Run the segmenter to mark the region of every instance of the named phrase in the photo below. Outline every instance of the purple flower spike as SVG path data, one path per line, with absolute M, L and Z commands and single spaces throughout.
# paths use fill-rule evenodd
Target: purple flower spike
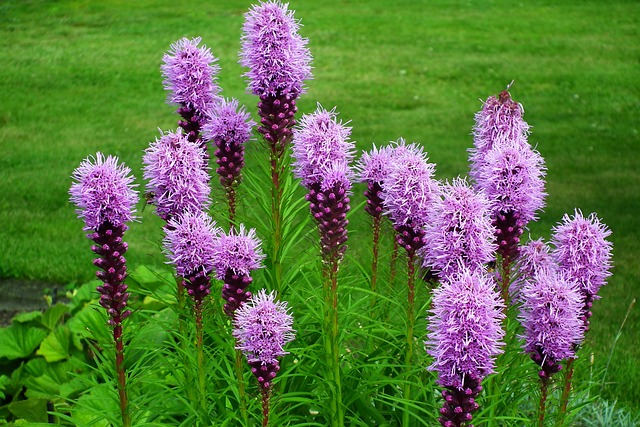
M 393 223 L 397 234 L 398 243 L 409 252 L 415 252 L 424 245 L 425 226 L 429 223 L 433 205 L 439 196 L 440 190 L 438 183 L 433 177 L 435 172 L 435 166 L 427 162 L 428 158 L 422 148 L 415 144 L 407 144 L 401 138 L 393 149 L 393 161 L 391 171 L 383 183 L 382 200 Z
M 256 295 L 252 296 L 250 300 L 236 311 L 233 335 L 237 340 L 236 348 L 242 351 L 246 357 L 253 373 L 256 377 L 262 390 L 269 390 L 276 375 L 280 368 L 278 358 L 285 355 L 284 346 L 294 340 L 293 319 L 285 302 L 276 302 L 274 293 L 267 294 L 264 290 L 260 290 Z
M 354 159 L 355 143 L 349 140 L 351 128 L 346 126 L 341 122 L 337 120 L 337 114 L 335 108 L 329 111 L 319 105 L 314 113 L 303 116 L 298 127 L 294 132 L 293 147 L 293 166 L 295 175 L 302 180 L 302 184 L 308 188 L 315 183 L 319 183 L 324 179 L 326 172 L 337 164 L 348 164 Z M 348 168 L 346 171 L 351 177 L 352 173 Z
M 425 238 L 429 243 L 422 251 L 425 267 L 430 267 L 442 277 L 448 277 L 464 268 L 471 270 L 482 269 L 484 265 L 495 258 L 494 230 L 491 222 L 488 199 L 481 193 L 475 193 L 465 180 L 457 178 L 442 187 L 442 200 L 438 200 L 434 205 L 433 222 L 427 229 Z
M 294 117 L 297 110 L 296 99 L 304 90 L 303 82 L 311 77 L 311 56 L 306 46 L 308 41 L 298 34 L 299 24 L 294 18 L 293 11 L 289 11 L 286 4 L 275 2 L 262 2 L 246 13 L 242 39 L 241 65 L 250 68 L 245 76 L 249 78 L 249 90 L 260 97 L 258 108 L 261 121 L 258 130 L 270 145 L 272 158 L 277 160 L 283 155 L 284 150 L 292 135 L 292 128 L 295 123 Z
M 374 145 L 371 151 L 363 153 L 356 166 L 358 181 L 367 183 L 367 188 L 365 195 L 367 202 L 365 209 L 373 218 L 380 218 L 384 210 L 382 197 L 381 194 L 383 190 L 382 186 L 386 178 L 391 171 L 393 151 L 392 147 L 386 146 L 379 149 Z
M 553 271 L 557 270 L 557 265 L 550 252 L 550 248 L 541 238 L 536 240 L 532 240 L 523 245 L 519 249 L 519 256 L 516 265 L 518 275 L 512 283 L 509 292 L 514 298 L 514 300 L 520 300 L 520 291 L 526 282 L 533 280 L 537 274 L 543 271 Z
M 209 178 L 205 161 L 203 155 L 204 151 L 197 142 L 190 141 L 179 131 L 165 134 L 158 140 L 150 144 L 143 157 L 144 169 L 144 178 L 148 181 L 147 190 L 150 203 L 156 206 L 157 214 L 166 221 L 173 217 L 187 210 L 205 210 L 210 204 L 209 198 L 210 188 L 208 184 Z
M 109 156 L 105 159 L 99 151 L 94 158 L 90 157 L 84 160 L 71 176 L 75 181 L 69 191 L 71 201 L 76 205 L 79 218 L 85 221 L 85 230 L 94 230 L 88 237 L 96 243 L 91 250 L 99 256 L 94 261 L 94 265 L 102 270 L 95 273 L 104 284 L 96 288 L 101 295 L 100 304 L 106 309 L 109 316 L 109 324 L 114 327 L 114 338 L 117 343 L 121 337 L 121 323 L 130 313 L 126 308 L 128 297 L 127 286 L 124 282 L 127 275 L 125 255 L 128 247 L 122 236 L 127 229 L 126 222 L 133 220 L 134 206 L 138 199 L 137 192 L 133 190 L 133 178 L 130 174 L 130 169 L 123 164 L 119 164 L 116 157 Z
M 185 131 L 191 141 L 198 139 L 200 128 L 206 117 L 206 112 L 221 100 L 219 95 L 220 89 L 216 82 L 216 76 L 220 69 L 216 64 L 217 60 L 206 46 L 199 47 L 202 38 L 198 37 L 190 40 L 183 38 L 172 44 L 168 53 L 164 55 L 161 68 L 164 79 L 165 90 L 169 91 L 168 102 L 182 106 L 177 112 L 186 120 L 179 124 Z
M 105 159 L 104 155 L 98 152 L 94 158 L 90 157 L 84 160 L 77 169 L 73 171 L 72 178 L 76 181 L 72 185 L 69 192 L 71 202 L 77 206 L 77 214 L 85 223 L 85 230 L 98 230 L 104 223 L 108 223 L 115 227 L 119 227 L 134 219 L 135 205 L 138 199 L 137 193 L 133 188 L 134 177 L 130 175 L 131 169 L 122 164 L 118 164 L 117 157 L 109 156 Z
M 243 107 L 239 107 L 237 99 L 223 101 L 211 110 L 207 123 L 203 127 L 203 135 L 206 140 L 211 141 L 216 150 L 215 154 L 218 166 L 217 172 L 223 187 L 232 187 L 240 178 L 241 169 L 244 165 L 244 145 L 251 137 L 251 131 L 255 123 L 251 119 L 249 114 Z
M 223 233 L 214 241 L 213 254 L 213 265 L 217 279 L 224 281 L 222 295 L 225 300 L 224 311 L 228 316 L 233 317 L 237 309 L 251 297 L 251 293 L 246 290 L 253 280 L 250 275 L 253 270 L 263 267 L 262 262 L 265 257 L 261 249 L 261 241 L 257 238 L 254 228 L 247 231 L 241 223 L 239 232 L 234 229 L 228 234 Z
M 260 2 L 245 14 L 245 22 L 243 26 L 241 65 L 250 68 L 245 75 L 251 81 L 249 86 L 252 93 L 261 97 L 266 96 L 276 97 L 280 94 L 290 94 L 295 97 L 304 91 L 303 82 L 311 77 L 311 56 L 307 47 L 308 40 L 301 37 L 298 33 L 300 26 L 299 22 L 295 20 L 293 11 L 288 10 L 288 4 L 283 4 L 278 1 Z
M 474 147 L 468 151 L 471 168 L 470 175 L 474 180 L 478 178 L 478 172 L 487 162 L 485 158 L 486 154 L 496 146 L 513 144 L 524 147 L 528 145 L 529 126 L 522 118 L 524 110 L 522 105 L 512 100 L 509 91 L 505 90 L 498 95 L 489 97 L 483 105 L 482 110 L 475 115 L 475 124 L 473 129 Z
M 523 230 L 527 223 L 536 218 L 536 211 L 544 206 L 544 176 L 545 172 L 544 161 L 540 155 L 529 147 L 518 146 L 513 144 L 495 146 L 485 156 L 486 164 L 478 173 L 476 184 L 479 189 L 483 190 L 490 200 L 498 246 L 498 252 L 505 260 L 514 260 L 518 254 L 518 247 Z
M 553 254 L 559 265 L 560 271 L 577 281 L 583 296 L 583 313 L 585 325 L 588 325 L 591 314 L 591 306 L 594 300 L 599 298 L 597 294 L 600 288 L 606 284 L 606 280 L 611 274 L 610 270 L 612 266 L 612 243 L 607 240 L 611 233 L 607 226 L 593 213 L 585 218 L 580 210 L 576 209 L 573 217 L 565 214 L 561 223 L 555 226 L 553 231 L 552 242 L 555 247 Z
M 427 352 L 436 359 L 429 369 L 438 372 L 438 383 L 445 388 L 443 392 L 444 402 L 439 420 L 442 426 L 463 426 L 472 419 L 471 413 L 478 408 L 475 399 L 481 390 L 481 382 L 488 375 L 494 372 L 495 363 L 493 357 L 502 352 L 504 332 L 500 324 L 504 317 L 502 300 L 493 283 L 482 270 L 470 271 L 464 270 L 444 280 L 439 288 L 434 289 L 428 329 Z
M 171 263 L 175 265 L 177 274 L 185 279 L 183 283 L 189 294 L 196 301 L 200 301 L 210 293 L 210 272 L 214 269 L 215 242 L 222 231 L 210 217 L 204 211 L 192 211 L 188 210 L 170 220 L 167 225 L 164 245 Z
M 581 310 L 583 305 L 580 291 L 577 283 L 562 274 L 552 270 L 543 268 L 538 271 L 533 279 L 526 282 L 521 291 L 522 309 L 520 319 L 525 331 L 524 337 L 525 343 L 524 349 L 541 368 L 539 374 L 542 379 L 548 378 L 561 369 L 560 360 L 575 357 L 575 348 L 582 342 L 585 328 L 583 323 Z

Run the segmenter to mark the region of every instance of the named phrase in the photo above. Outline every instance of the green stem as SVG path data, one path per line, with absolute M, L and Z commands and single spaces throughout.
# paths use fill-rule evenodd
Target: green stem
M 269 423 L 270 401 L 270 388 L 265 388 L 261 387 L 262 401 L 262 415 L 263 413 L 262 426 L 264 427 L 268 427 Z
M 194 305 L 196 328 L 197 365 L 198 377 L 198 387 L 200 403 L 200 406 L 204 414 L 206 414 L 207 403 L 204 358 L 203 336 L 202 307 L 203 301 L 200 299 L 196 299 Z
M 541 393 L 539 407 L 538 427 L 544 427 L 544 423 L 546 408 L 546 404 L 548 389 L 548 382 L 549 382 L 548 378 L 541 378 Z
M 409 372 L 412 368 L 415 318 L 414 312 L 415 300 L 415 251 L 408 251 L 408 258 L 407 268 L 408 280 L 408 296 L 407 319 L 406 348 L 404 364 L 407 371 L 405 381 L 403 397 L 405 401 L 405 410 L 403 413 L 403 426 L 408 427 L 410 424 L 410 419 L 409 406 L 411 398 L 411 382 L 409 376 Z
M 323 287 L 325 306 L 324 324 L 325 336 L 325 349 L 330 378 L 331 390 L 330 411 L 331 409 L 331 427 L 344 427 L 344 410 L 342 402 L 341 376 L 340 367 L 340 350 L 339 339 L 338 304 L 337 282 L 338 276 L 338 260 L 336 254 L 331 254 L 328 258 L 324 265 L 323 272 L 324 283 Z
M 274 268 L 274 287 L 278 295 L 282 295 L 282 271 L 281 248 L 283 237 L 282 203 L 283 197 L 283 184 L 281 181 L 284 170 L 283 165 L 283 152 L 278 149 L 276 144 L 270 144 L 271 148 L 270 159 L 270 163 L 272 182 L 271 193 L 272 191 L 272 210 L 273 232 L 273 247 L 272 260 Z
M 126 379 L 124 363 L 124 346 L 122 336 L 122 326 L 119 321 L 114 328 L 113 333 L 116 351 L 116 370 L 118 379 L 117 384 L 119 397 L 119 401 L 123 427 L 131 427 L 131 422 L 130 415 L 128 411 L 128 400 L 126 386 Z
M 560 400 L 560 406 L 558 420 L 558 426 L 562 425 L 566 416 L 567 409 L 569 397 L 572 386 L 572 381 L 574 370 L 574 358 L 568 358 L 566 365 L 566 373 L 564 377 L 564 384 L 562 394 Z
M 236 349 L 235 366 L 235 370 L 238 387 L 238 396 L 240 408 L 240 412 L 245 426 L 248 425 L 248 416 L 247 407 L 245 386 L 244 377 L 244 358 L 241 350 Z

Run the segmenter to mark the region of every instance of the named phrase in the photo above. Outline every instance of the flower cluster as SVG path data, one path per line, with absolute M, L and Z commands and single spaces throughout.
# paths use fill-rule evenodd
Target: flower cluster
M 128 297 L 127 286 L 124 282 L 127 273 L 124 255 L 128 248 L 122 237 L 127 229 L 126 223 L 134 219 L 135 206 L 138 196 L 133 184 L 134 178 L 130 174 L 131 170 L 112 156 L 105 157 L 99 151 L 94 158 L 89 157 L 82 162 L 72 175 L 74 182 L 69 191 L 71 200 L 77 207 L 78 216 L 85 222 L 84 230 L 93 230 L 88 236 L 95 243 L 91 250 L 99 256 L 94 261 L 94 265 L 102 270 L 97 272 L 97 276 L 104 284 L 96 288 L 101 295 L 100 303 L 108 312 L 110 324 L 118 329 L 116 340 L 120 338 L 120 324 L 130 313 L 126 308 Z
M 236 348 L 242 351 L 245 355 L 253 373 L 256 377 L 261 388 L 266 390 L 270 389 L 272 382 L 280 368 L 278 358 L 287 354 L 283 347 L 294 339 L 293 319 L 285 302 L 276 302 L 274 293 L 267 294 L 265 290 L 261 290 L 246 303 L 241 305 L 237 310 L 233 321 L 234 325 L 233 335 L 237 340 Z
M 236 99 L 222 101 L 211 110 L 207 122 L 203 127 L 202 132 L 205 140 L 211 141 L 216 150 L 215 154 L 218 166 L 217 172 L 222 186 L 226 188 L 231 187 L 240 180 L 240 174 L 244 164 L 244 145 L 251 137 L 251 131 L 255 123 L 251 120 L 250 115 L 244 108 L 239 106 Z
M 424 245 L 425 228 L 430 221 L 433 204 L 440 195 L 439 183 L 434 179 L 435 165 L 428 162 L 427 154 L 416 144 L 406 144 L 404 140 L 400 139 L 393 148 L 391 170 L 383 184 L 381 196 L 386 212 L 390 216 L 397 234 L 398 243 L 409 252 L 415 252 Z
M 516 265 L 517 274 L 510 287 L 509 292 L 515 301 L 520 300 L 520 291 L 526 282 L 535 279 L 536 275 L 543 271 L 557 271 L 557 265 L 556 261 L 550 252 L 551 248 L 546 244 L 542 238 L 535 240 L 531 240 L 519 247 L 519 256 Z
M 242 39 L 241 64 L 250 70 L 244 75 L 249 78 L 249 90 L 260 97 L 258 108 L 261 119 L 258 130 L 271 145 L 272 155 L 276 158 L 281 158 L 285 147 L 292 135 L 292 128 L 295 123 L 294 117 L 297 110 L 296 99 L 304 90 L 304 80 L 311 78 L 311 56 L 307 46 L 308 41 L 300 36 L 298 32 L 300 26 L 287 6 L 277 1 L 270 1 L 254 6 L 245 16 Z
M 457 178 L 442 187 L 442 199 L 436 199 L 433 206 L 433 221 L 427 228 L 425 238 L 429 243 L 421 252 L 425 267 L 430 267 L 441 277 L 448 277 L 462 269 L 474 270 L 484 268 L 485 264 L 494 259 L 495 255 L 494 233 L 488 209 L 488 201 L 482 193 L 476 193 L 465 180 Z
M 157 214 L 166 221 L 176 215 L 188 210 L 198 211 L 206 209 L 210 203 L 209 199 L 210 189 L 208 183 L 209 177 L 205 160 L 203 156 L 204 151 L 197 142 L 189 141 L 184 134 L 177 131 L 164 134 L 147 148 L 143 157 L 144 168 L 143 175 L 148 182 L 147 188 L 148 202 L 156 206 Z
M 233 317 L 237 309 L 251 297 L 251 293 L 246 289 L 252 282 L 251 271 L 262 267 L 262 262 L 265 257 L 261 250 L 260 241 L 256 236 L 254 228 L 247 231 L 242 224 L 238 232 L 233 227 L 229 234 L 223 233 L 214 241 L 212 252 L 213 267 L 217 278 L 223 281 L 222 295 L 225 300 L 224 311 L 228 316 Z
M 482 270 L 463 270 L 443 280 L 441 286 L 433 290 L 432 308 L 430 313 L 428 331 L 427 352 L 436 359 L 429 369 L 438 372 L 438 383 L 447 389 L 442 392 L 445 399 L 439 420 L 443 426 L 460 426 L 472 419 L 471 412 L 478 408 L 475 398 L 481 390 L 481 382 L 488 375 L 494 372 L 495 363 L 493 357 L 502 352 L 504 332 L 501 325 L 504 315 L 502 311 L 503 303 L 495 288 L 494 284 Z
M 168 53 L 164 55 L 161 68 L 164 79 L 164 86 L 168 92 L 168 101 L 173 104 L 181 105 L 177 112 L 185 119 L 180 124 L 190 141 L 196 141 L 199 137 L 200 128 L 205 122 L 208 110 L 212 108 L 220 99 L 219 93 L 220 89 L 215 81 L 219 68 L 217 60 L 206 46 L 198 46 L 201 41 L 200 36 L 191 40 L 183 38 L 172 44 Z
M 364 152 L 360 158 L 356 166 L 358 173 L 358 181 L 367 183 L 367 190 L 365 191 L 366 203 L 365 211 L 375 218 L 380 218 L 384 211 L 382 196 L 384 182 L 391 170 L 393 151 L 392 147 L 388 146 L 384 146 L 379 149 L 374 145 L 370 152 Z
M 526 281 L 521 290 L 521 298 L 522 302 L 520 320 L 524 328 L 525 350 L 540 367 L 539 376 L 543 379 L 548 378 L 561 369 L 560 360 L 575 357 L 575 348 L 583 341 L 584 327 L 581 316 L 582 300 L 577 283 L 566 276 L 552 269 L 541 268 L 534 275 L 533 279 Z
M 346 248 L 348 220 L 346 216 L 350 208 L 349 194 L 352 186 L 353 173 L 349 166 L 354 154 L 354 143 L 349 140 L 351 129 L 338 121 L 335 109 L 328 111 L 319 106 L 314 113 L 302 117 L 301 122 L 294 134 L 293 144 L 294 172 L 308 190 L 306 197 L 312 214 L 318 225 L 321 242 L 321 249 L 323 256 L 341 258 Z
M 561 223 L 554 227 L 552 241 L 555 247 L 553 255 L 557 261 L 560 271 L 577 281 L 582 294 L 584 323 L 588 326 L 593 301 L 598 298 L 597 293 L 611 274 L 610 270 L 612 266 L 612 244 L 607 239 L 612 233 L 594 213 L 585 218 L 581 211 L 576 209 L 573 218 L 566 213 Z
M 169 220 L 164 241 L 164 245 L 171 263 L 175 265 L 176 273 L 185 279 L 183 283 L 189 294 L 196 301 L 202 301 L 210 292 L 210 273 L 214 267 L 214 243 L 222 231 L 210 217 L 205 212 L 188 210 Z

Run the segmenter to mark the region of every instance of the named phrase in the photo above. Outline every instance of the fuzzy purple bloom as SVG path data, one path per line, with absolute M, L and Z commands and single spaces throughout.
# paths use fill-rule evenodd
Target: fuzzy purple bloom
M 294 340 L 293 317 L 289 312 L 286 302 L 276 302 L 274 293 L 267 294 L 264 289 L 260 291 L 239 308 L 233 321 L 234 325 L 233 335 L 237 340 L 236 348 L 242 351 L 246 358 L 262 389 L 269 389 L 280 367 L 278 359 L 288 353 L 284 349 L 284 345 Z
M 513 281 L 509 289 L 509 293 L 513 296 L 514 300 L 520 300 L 520 291 L 526 282 L 534 279 L 539 272 L 546 271 L 557 271 L 557 265 L 550 251 L 550 247 L 541 238 L 536 240 L 531 240 L 519 248 L 519 256 L 516 263 L 516 269 L 518 273 L 516 277 Z
M 523 119 L 524 110 L 522 105 L 512 100 L 509 91 L 505 90 L 497 96 L 491 96 L 484 103 L 480 112 L 476 113 L 475 118 L 476 123 L 473 128 L 474 148 L 468 150 L 471 169 L 470 176 L 475 180 L 478 176 L 478 170 L 486 165 L 485 155 L 497 145 L 514 144 L 518 146 L 524 146 L 528 145 L 529 126 Z
M 211 142 L 216 150 L 215 154 L 218 166 L 217 172 L 223 187 L 230 187 L 239 180 L 242 167 L 244 166 L 244 144 L 251 139 L 251 131 L 255 123 L 251 120 L 250 115 L 243 107 L 239 106 L 237 99 L 223 101 L 211 110 L 207 121 L 202 130 L 204 139 Z
M 425 239 L 430 243 L 420 251 L 424 259 L 424 266 L 431 268 L 441 277 L 447 277 L 463 269 L 475 270 L 484 268 L 485 264 L 495 259 L 494 229 L 492 225 L 486 197 L 481 193 L 476 193 L 465 180 L 457 178 L 442 187 L 442 199 L 434 202 L 433 223 L 427 227 Z
M 261 249 L 261 242 L 257 237 L 254 229 L 247 230 L 241 223 L 239 231 L 233 229 L 227 234 L 223 233 L 215 240 L 213 250 L 213 265 L 217 279 L 224 281 L 222 295 L 225 300 L 224 310 L 227 315 L 233 317 L 236 310 L 251 297 L 252 293 L 246 290 L 253 280 L 250 275 L 253 270 L 263 267 L 262 262 L 265 257 Z
M 71 176 L 75 181 L 69 191 L 71 201 L 76 205 L 79 218 L 85 221 L 85 230 L 94 230 L 86 236 L 95 242 L 91 250 L 98 255 L 93 264 L 100 269 L 95 274 L 104 284 L 96 288 L 101 295 L 99 304 L 106 309 L 109 316 L 109 324 L 114 327 L 114 339 L 121 348 L 122 321 L 132 313 L 126 307 L 129 296 L 127 285 L 123 282 L 127 275 L 125 254 L 129 246 L 122 240 L 127 227 L 126 222 L 133 220 L 134 207 L 138 197 L 134 189 L 133 178 L 130 174 L 130 169 L 123 164 L 119 164 L 116 157 L 109 156 L 105 159 L 99 151 L 94 158 L 90 157 L 84 160 Z
M 164 134 L 147 148 L 143 157 L 144 169 L 144 178 L 148 181 L 147 188 L 149 203 L 155 205 L 157 214 L 166 221 L 172 217 L 188 210 L 197 211 L 207 209 L 210 203 L 209 196 L 210 192 L 209 181 L 204 151 L 197 142 L 189 141 L 184 134 L 177 131 Z
M 606 239 L 611 235 L 610 229 L 593 213 L 585 218 L 581 211 L 576 209 L 573 217 L 565 214 L 561 223 L 555 226 L 553 230 L 552 242 L 555 247 L 553 254 L 557 260 L 561 271 L 578 282 L 583 293 L 595 296 L 611 274 L 610 270 L 612 266 L 612 243 Z
M 581 310 L 583 305 L 581 294 L 577 283 L 561 273 L 544 268 L 538 271 L 533 278 L 525 283 L 521 291 L 522 308 L 519 318 L 525 330 L 524 336 L 525 342 L 524 349 L 541 368 L 539 375 L 543 380 L 561 369 L 560 360 L 575 357 L 575 348 L 582 342 L 584 334 L 584 327 Z
M 428 353 L 436 359 L 429 369 L 439 372 L 438 383 L 445 387 L 461 388 L 466 377 L 480 381 L 488 375 L 494 372 L 495 363 L 493 357 L 502 352 L 504 332 L 500 323 L 504 317 L 503 304 L 493 282 L 486 273 L 480 270 L 471 271 L 462 269 L 459 273 L 446 278 L 440 287 L 433 289 L 432 308 L 430 312 L 427 341 Z
M 319 105 L 313 114 L 304 115 L 295 131 L 292 145 L 294 162 L 293 167 L 295 175 L 302 180 L 302 184 L 308 188 L 315 183 L 319 183 L 324 179 L 326 172 L 337 164 L 348 164 L 354 159 L 355 143 L 349 140 L 352 128 L 345 126 L 342 122 L 337 120 L 337 115 L 335 108 L 329 111 Z M 353 173 L 347 167 L 348 179 L 352 178 Z
M 85 223 L 85 230 L 97 230 L 106 222 L 117 228 L 134 219 L 135 205 L 138 199 L 138 195 L 134 188 L 134 179 L 129 168 L 123 164 L 118 164 L 117 157 L 110 156 L 106 158 L 99 151 L 94 158 L 90 157 L 84 160 L 77 169 L 73 171 L 72 177 L 75 181 L 69 191 L 71 202 L 77 206 L 77 214 Z
M 164 55 L 161 68 L 164 79 L 165 90 L 169 91 L 168 102 L 184 107 L 179 111 L 187 121 L 192 120 L 201 125 L 204 121 L 206 112 L 220 101 L 220 89 L 216 82 L 216 76 L 220 69 L 216 63 L 217 59 L 211 54 L 210 49 L 205 46 L 197 46 L 201 41 L 200 36 L 193 39 L 182 38 L 171 45 L 169 52 Z M 180 124 L 185 130 L 190 131 Z
M 382 196 L 382 186 L 387 176 L 391 171 L 393 151 L 392 146 L 386 146 L 379 149 L 374 145 L 371 151 L 363 153 L 355 167 L 357 171 L 357 181 L 367 183 L 367 188 L 364 193 L 366 198 L 367 205 L 364 210 L 375 218 L 380 218 L 384 211 Z
M 438 372 L 438 384 L 446 388 L 442 393 L 445 400 L 441 409 L 439 421 L 445 427 L 466 426 L 472 419 L 472 412 L 479 409 L 475 399 L 482 389 L 481 382 L 488 375 L 494 372 L 494 356 L 502 352 L 504 332 L 500 324 L 505 316 L 502 310 L 504 306 L 492 280 L 481 270 L 470 271 L 464 269 L 444 280 L 439 288 L 434 289 L 428 329 L 428 339 L 425 343 L 429 354 L 436 359 L 428 369 Z
M 184 285 L 190 295 L 196 300 L 200 300 L 210 293 L 210 272 L 214 269 L 215 242 L 222 231 L 210 217 L 204 211 L 192 211 L 188 210 L 170 219 L 167 224 L 164 242 L 165 249 L 169 257 L 170 263 L 175 265 L 176 273 L 185 279 Z
M 249 87 L 252 93 L 261 97 L 266 96 L 276 96 L 282 93 L 288 93 L 296 96 L 304 91 L 303 82 L 311 77 L 311 56 L 307 46 L 308 40 L 301 37 L 298 33 L 300 26 L 299 22 L 294 18 L 294 12 L 287 9 L 289 4 L 283 4 L 278 1 L 261 2 L 245 14 L 245 21 L 243 27 L 241 59 L 240 64 L 250 69 L 245 75 L 249 79 L 250 83 Z

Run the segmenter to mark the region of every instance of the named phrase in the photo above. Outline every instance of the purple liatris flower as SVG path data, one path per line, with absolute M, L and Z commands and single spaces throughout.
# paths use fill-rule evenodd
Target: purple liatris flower
M 495 146 L 485 154 L 485 164 L 478 172 L 476 183 L 477 188 L 483 190 L 491 203 L 491 207 L 498 245 L 498 252 L 504 259 L 512 260 L 518 256 L 518 246 L 524 227 L 532 220 L 536 219 L 536 211 L 543 207 L 546 194 L 544 190 L 544 180 L 545 170 L 543 158 L 535 151 L 527 146 L 521 146 L 512 143 Z
M 415 252 L 424 245 L 425 226 L 429 223 L 434 201 L 439 197 L 440 189 L 438 184 L 434 177 L 435 165 L 428 162 L 427 154 L 416 144 L 406 144 L 404 140 L 400 139 L 393 148 L 393 157 L 391 170 L 383 184 L 382 199 L 387 213 L 390 217 L 397 233 L 398 243 L 409 252 Z
M 320 183 L 328 170 L 332 168 L 337 164 L 348 164 L 354 159 L 355 143 L 349 139 L 351 133 L 351 129 L 338 120 L 335 108 L 327 112 L 319 103 L 316 111 L 311 114 L 304 115 L 294 133 L 292 158 L 294 158 L 293 165 L 295 176 L 301 179 L 303 185 L 307 188 L 314 184 Z
M 164 79 L 165 90 L 169 91 L 168 98 L 169 103 L 180 105 L 178 112 L 184 120 L 179 123 L 191 141 L 195 141 L 199 139 L 200 128 L 204 123 L 207 111 L 220 101 L 220 89 L 216 82 L 216 75 L 219 71 L 217 60 L 206 46 L 198 46 L 201 41 L 200 36 L 191 40 L 183 38 L 172 44 L 168 53 L 164 55 L 161 68 Z
M 244 145 L 251 137 L 251 131 L 255 123 L 251 119 L 249 114 L 243 107 L 239 106 L 236 99 L 222 101 L 212 109 L 206 123 L 203 127 L 204 140 L 211 141 L 216 150 L 215 154 L 218 166 L 217 172 L 223 187 L 232 187 L 240 178 L 241 169 L 244 165 Z
M 215 242 L 222 231 L 210 217 L 205 212 L 197 210 L 188 210 L 170 219 L 167 225 L 164 245 L 171 263 L 175 265 L 177 275 L 186 279 L 183 283 L 189 294 L 196 301 L 202 301 L 210 292 L 210 274 L 214 267 Z
M 372 149 L 368 152 L 364 152 L 356 165 L 358 180 L 367 184 L 367 188 L 365 195 L 367 201 L 366 212 L 375 218 L 379 218 L 383 213 L 384 209 L 381 195 L 382 191 L 382 186 L 387 176 L 391 171 L 393 151 L 392 146 L 384 146 L 379 149 L 374 145 Z
M 461 426 L 473 419 L 471 413 L 478 408 L 475 398 L 482 389 L 481 382 L 488 375 L 494 372 L 494 356 L 502 352 L 504 332 L 500 324 L 504 316 L 502 309 L 503 304 L 492 280 L 481 270 L 463 270 L 443 280 L 441 286 L 433 290 L 432 308 L 429 315 L 428 338 L 426 344 L 428 353 L 435 358 L 434 363 L 428 368 L 438 372 L 438 384 L 444 387 L 443 396 L 445 400 L 439 420 L 443 426 Z
M 164 134 L 147 148 L 143 157 L 144 169 L 144 177 L 148 182 L 147 186 L 148 202 L 156 206 L 157 214 L 166 221 L 173 217 L 187 210 L 197 211 L 206 209 L 210 203 L 209 198 L 210 190 L 206 162 L 203 156 L 204 151 L 197 142 L 189 141 L 184 134 L 178 131 Z
M 564 272 L 567 276 L 577 281 L 583 298 L 583 313 L 585 325 L 588 325 L 588 319 L 591 315 L 591 306 L 594 300 L 598 298 L 597 293 L 611 274 L 610 270 L 612 266 L 612 243 L 606 239 L 612 234 L 609 228 L 593 213 L 585 218 L 581 211 L 576 209 L 573 217 L 565 214 L 561 223 L 553 228 L 552 242 L 555 247 L 553 254 L 558 263 L 560 271 Z
M 270 389 L 272 382 L 280 368 L 278 359 L 288 353 L 284 349 L 285 345 L 294 339 L 293 318 L 288 309 L 286 302 L 276 302 L 274 293 L 267 294 L 264 290 L 260 290 L 256 295 L 252 296 L 250 300 L 238 308 L 233 322 L 234 326 L 233 336 L 237 339 L 237 348 L 243 352 L 262 389 Z
M 227 315 L 233 317 L 237 309 L 251 297 L 251 292 L 247 291 L 247 287 L 252 283 L 251 271 L 263 267 L 262 262 L 265 257 L 261 249 L 261 242 L 257 237 L 254 229 L 247 230 L 241 223 L 239 231 L 232 228 L 228 234 L 222 233 L 215 239 L 213 247 L 213 265 L 217 279 L 224 281 L 222 295 L 226 302 L 223 309 Z
M 497 96 L 491 96 L 485 101 L 481 110 L 475 116 L 475 124 L 473 128 L 474 148 L 468 150 L 471 169 L 470 175 L 473 179 L 477 179 L 478 170 L 482 168 L 487 162 L 484 156 L 496 146 L 513 144 L 524 147 L 528 145 L 529 126 L 523 119 L 524 110 L 521 104 L 513 101 L 508 90 L 504 90 Z
M 310 64 L 311 56 L 307 46 L 307 41 L 298 34 L 300 24 L 295 20 L 293 11 L 288 10 L 288 5 L 275 1 L 260 3 L 245 14 L 245 21 L 243 26 L 242 47 L 240 63 L 250 70 L 244 75 L 249 78 L 249 90 L 261 98 L 258 107 L 261 120 L 261 125 L 258 130 L 272 146 L 275 155 L 281 155 L 284 150 L 285 144 L 291 137 L 291 128 L 295 123 L 294 116 L 297 110 L 296 99 L 304 90 L 304 81 L 312 77 Z
M 475 192 L 465 180 L 457 178 L 442 187 L 442 199 L 436 199 L 433 208 L 433 221 L 427 228 L 425 239 L 430 243 L 421 250 L 424 261 L 424 266 L 433 269 L 441 277 L 447 277 L 465 268 L 470 270 L 483 269 L 484 265 L 495 258 L 494 230 L 492 226 L 489 210 L 489 204 L 484 194 Z
M 124 281 L 127 274 L 124 254 L 127 250 L 127 244 L 122 240 L 127 227 L 126 223 L 134 219 L 135 206 L 138 196 L 133 184 L 134 178 L 130 174 L 131 170 L 123 164 L 119 164 L 117 158 L 112 156 L 105 157 L 99 151 L 94 158 L 90 157 L 84 160 L 72 175 L 74 182 L 69 191 L 71 200 L 77 207 L 78 216 L 86 223 L 84 229 L 94 231 L 87 236 L 96 243 L 91 250 L 99 256 L 93 263 L 102 270 L 96 273 L 98 277 L 105 284 L 96 288 L 101 295 L 100 304 L 108 311 L 110 324 L 118 329 L 116 341 L 120 338 L 120 324 L 131 312 L 125 309 L 129 295 Z
M 581 316 L 582 300 L 578 284 L 563 274 L 550 269 L 543 268 L 537 271 L 532 279 L 526 282 L 521 290 L 521 314 L 519 318 L 524 328 L 525 350 L 541 368 L 539 375 L 542 379 L 546 379 L 561 369 L 560 360 L 575 357 L 575 348 L 583 341 L 584 327 Z

